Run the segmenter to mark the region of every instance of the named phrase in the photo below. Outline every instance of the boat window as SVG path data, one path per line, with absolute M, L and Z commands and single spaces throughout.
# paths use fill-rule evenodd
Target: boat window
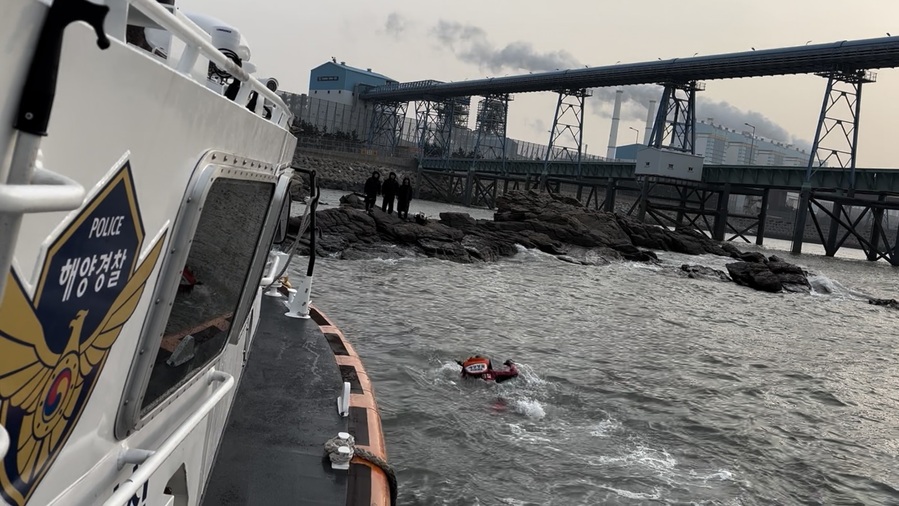
M 147 412 L 169 393 L 221 353 L 229 339 L 233 316 L 237 313 L 242 291 L 246 283 L 275 188 L 273 184 L 254 181 L 217 178 L 212 184 L 205 200 L 182 274 L 181 282 L 173 303 L 142 403 L 142 411 Z

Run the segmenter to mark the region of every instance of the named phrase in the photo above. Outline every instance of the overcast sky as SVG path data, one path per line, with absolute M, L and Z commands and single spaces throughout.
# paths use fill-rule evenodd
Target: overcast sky
M 465 0 L 442 2 L 431 0 L 332 0 L 328 2 L 299 2 L 295 0 L 179 0 L 182 9 L 209 14 L 237 27 L 248 40 L 259 75 L 276 77 L 285 91 L 307 93 L 310 70 L 334 57 L 353 66 L 372 69 L 401 82 L 428 79 L 455 81 L 549 70 L 704 55 L 838 41 L 899 35 L 899 1 L 893 0 L 685 0 L 675 3 L 652 0 L 613 2 L 598 0 L 537 1 Z M 706 82 L 706 90 L 698 94 L 698 119 L 710 118 L 737 129 L 747 122 L 756 126 L 757 134 L 777 140 L 809 145 L 813 138 L 827 80 L 816 76 L 791 76 Z M 878 82 L 864 86 L 858 167 L 897 167 L 895 118 L 899 115 L 899 71 L 892 69 L 878 70 Z M 546 144 L 552 124 L 556 95 L 548 92 L 516 95 L 509 109 L 509 137 Z M 590 153 L 604 155 L 608 141 L 613 90 L 597 90 L 585 118 L 584 140 Z M 642 142 L 648 98 L 660 95 L 659 88 L 626 87 L 618 144 L 633 143 L 638 128 Z M 842 148 L 842 139 L 832 147 Z

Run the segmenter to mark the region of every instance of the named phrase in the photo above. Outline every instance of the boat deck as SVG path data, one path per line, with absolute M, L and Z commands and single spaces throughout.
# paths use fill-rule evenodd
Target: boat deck
M 261 317 L 247 366 L 237 392 L 230 418 L 206 491 L 203 504 L 211 506 L 300 504 L 305 505 L 343 505 L 348 503 L 348 490 L 357 478 L 354 472 L 334 471 L 323 457 L 325 442 L 342 431 L 348 431 L 348 419 L 340 417 L 337 411 L 337 401 L 343 381 L 332 347 L 313 319 L 294 319 L 285 317 L 284 299 L 263 296 Z

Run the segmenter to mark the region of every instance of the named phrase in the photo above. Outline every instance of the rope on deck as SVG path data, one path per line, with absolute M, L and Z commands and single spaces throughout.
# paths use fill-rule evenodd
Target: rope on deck
M 380 468 L 385 474 L 387 478 L 390 490 L 391 502 L 391 506 L 396 506 L 398 490 L 397 482 L 395 472 L 391 466 L 384 460 L 367 450 L 360 448 L 355 448 L 355 455 L 360 458 Z
M 355 440 L 353 436 L 347 433 L 342 433 L 338 436 L 330 439 L 324 445 L 326 453 L 333 463 L 341 463 L 343 459 L 338 448 L 347 447 L 353 452 L 349 455 L 354 455 L 376 466 L 383 471 L 387 479 L 389 487 L 391 500 L 391 506 L 396 506 L 398 491 L 397 482 L 395 472 L 392 467 L 383 459 L 369 451 L 361 448 L 355 447 Z M 347 437 L 339 437 L 343 435 Z

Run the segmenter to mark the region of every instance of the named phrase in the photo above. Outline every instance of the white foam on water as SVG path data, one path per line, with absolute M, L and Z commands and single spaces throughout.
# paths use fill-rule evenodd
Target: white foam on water
M 623 264 L 628 268 L 638 270 L 646 270 L 656 272 L 663 270 L 663 267 L 653 264 L 638 262 L 628 261 Z
M 610 437 L 611 434 L 621 428 L 621 423 L 616 420 L 610 419 L 603 420 L 590 427 L 590 435 L 594 437 L 599 437 L 603 438 Z
M 508 426 L 516 441 L 530 443 L 552 443 L 553 440 L 549 438 L 535 434 L 529 431 L 520 424 L 510 423 Z M 549 449 L 556 449 L 550 446 Z
M 733 474 L 731 471 L 724 469 L 719 469 L 714 473 L 707 476 L 700 478 L 705 482 L 712 480 L 725 481 L 733 481 Z
M 526 365 L 520 364 L 516 362 L 516 366 L 519 370 L 519 377 L 503 384 L 510 385 L 517 382 L 523 382 L 528 385 L 536 385 L 541 386 L 549 383 L 544 379 L 535 373 L 531 367 Z
M 824 295 L 839 296 L 866 300 L 872 297 L 861 292 L 847 288 L 839 282 L 821 274 L 814 274 L 810 273 L 807 278 L 812 289 L 811 293 L 814 295 Z
M 587 460 L 590 465 L 598 466 L 619 465 L 644 467 L 658 471 L 667 472 L 673 470 L 677 464 L 676 459 L 665 451 L 660 451 L 638 445 L 634 451 L 622 456 L 611 456 L 601 455 L 588 457 Z
M 515 399 L 513 406 L 515 411 L 528 417 L 534 419 L 541 419 L 545 417 L 546 413 L 541 403 L 537 400 L 526 398 L 521 399 Z
M 599 485 L 599 488 L 605 489 L 625 498 L 639 500 L 661 500 L 661 495 L 660 490 L 655 487 L 651 493 L 635 492 L 616 488 L 604 485 Z

